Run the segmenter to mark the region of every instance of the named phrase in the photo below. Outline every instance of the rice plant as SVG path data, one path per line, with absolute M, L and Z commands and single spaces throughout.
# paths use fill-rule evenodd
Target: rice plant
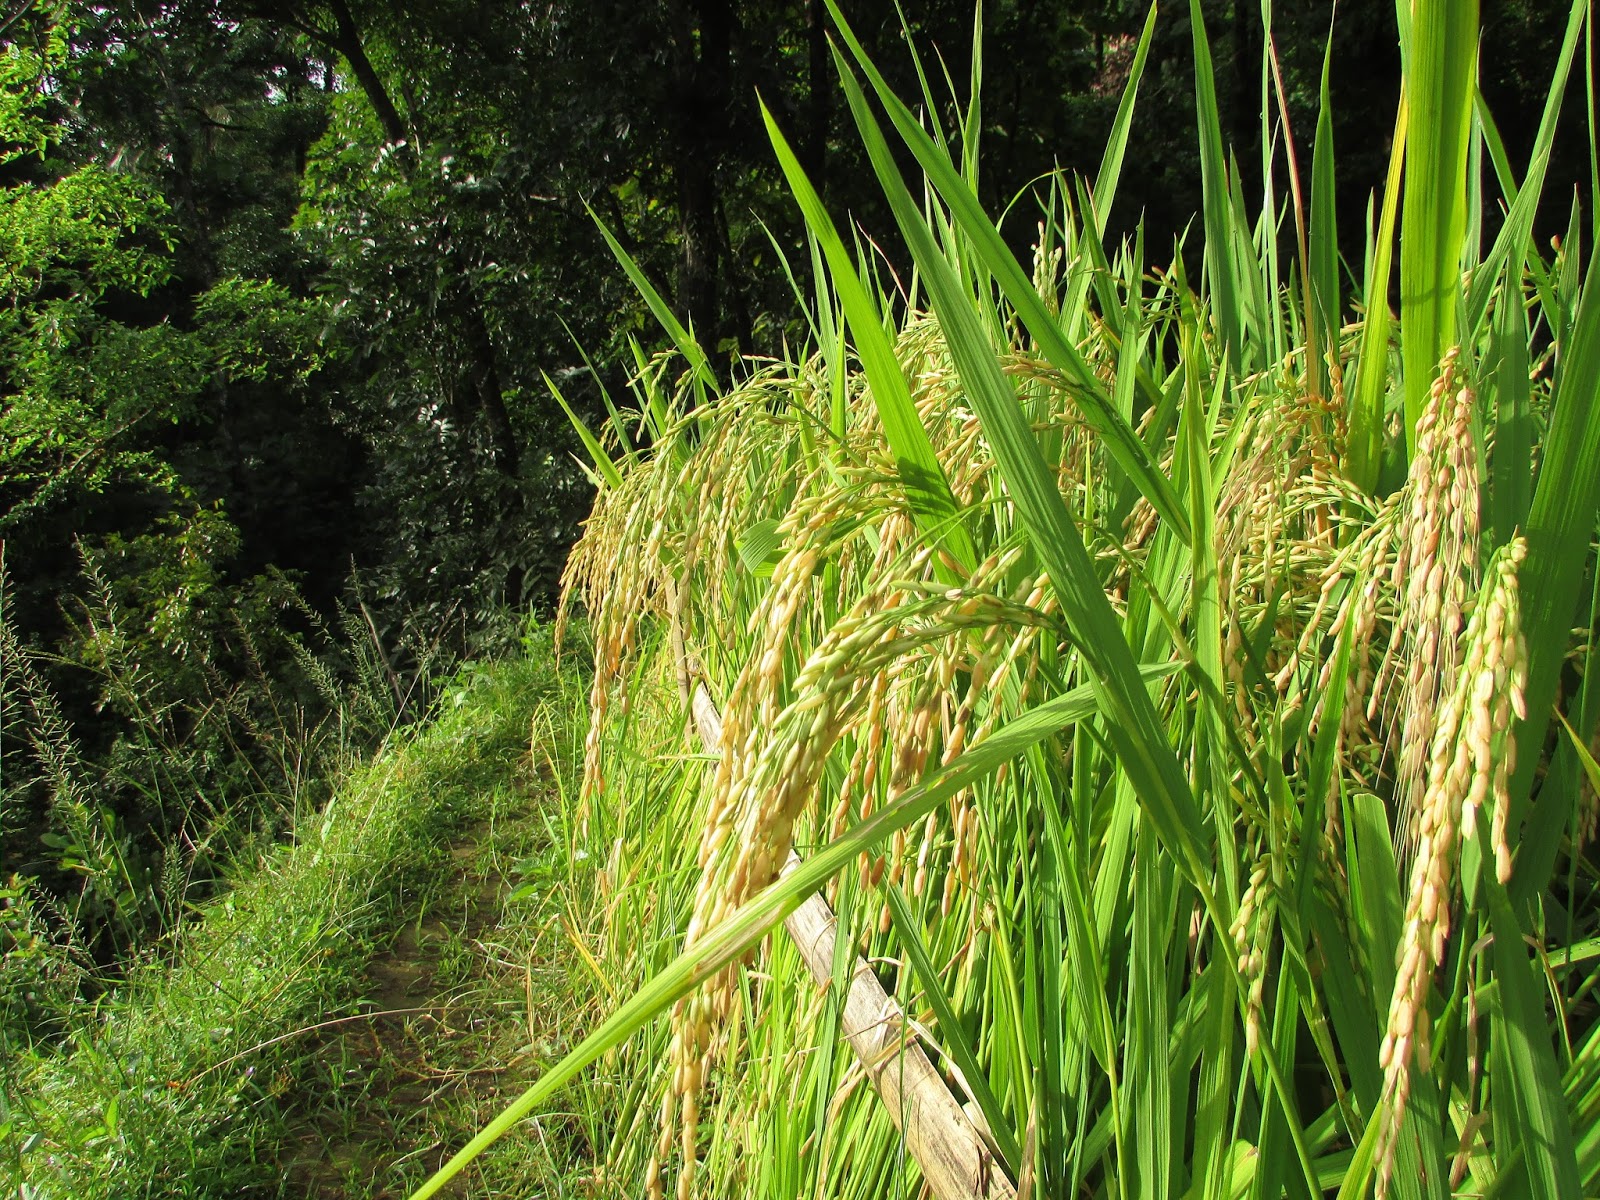
M 597 919 L 626 987 L 617 1011 L 416 1194 L 422 1198 L 601 1055 L 633 1081 L 596 1170 L 621 1195 L 915 1195 L 922 1175 L 840 1039 L 838 995 L 853 968 L 843 950 L 822 993 L 772 927 L 818 887 L 907 1014 L 902 1037 L 925 1044 L 1019 1196 L 1576 1196 L 1600 1191 L 1600 1023 L 1595 1020 L 1594 746 L 1600 699 L 1587 666 L 1600 603 L 1592 553 L 1600 500 L 1600 285 L 1580 255 L 1581 219 L 1550 258 L 1531 239 L 1557 115 L 1591 10 L 1575 0 L 1532 161 L 1519 177 L 1476 93 L 1476 3 L 1421 0 L 1399 8 L 1405 77 L 1393 165 L 1364 257 L 1335 242 L 1331 121 L 1319 124 L 1305 192 L 1266 31 L 1262 139 L 1294 186 L 1252 214 L 1220 133 L 1204 20 L 1191 2 L 1204 193 L 1202 275 L 1151 264 L 1143 236 L 1104 242 L 1155 14 L 1151 13 L 1097 178 L 1051 180 L 1029 270 L 976 201 L 981 55 L 959 129 L 938 130 L 889 90 L 833 4 L 839 79 L 916 271 L 892 284 L 827 214 L 770 114 L 772 144 L 811 231 L 813 344 L 729 387 L 624 256 L 677 348 L 639 367 L 638 412 L 587 438 L 600 495 L 567 571 L 567 599 L 591 614 L 596 659 L 582 816 L 612 898 Z M 722 711 L 720 751 L 710 759 L 686 733 L 686 700 L 702 686 Z M 1498 202 L 1505 220 L 1486 248 L 1467 215 Z M 1388 310 L 1398 229 L 1399 312 Z M 1468 168 L 1482 153 L 1500 193 Z

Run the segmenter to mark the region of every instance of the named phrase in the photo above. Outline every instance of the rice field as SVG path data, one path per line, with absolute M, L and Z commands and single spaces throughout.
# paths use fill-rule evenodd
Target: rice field
M 1600 951 L 1594 851 L 1600 686 L 1588 667 L 1600 603 L 1594 556 L 1600 501 L 1600 283 L 1580 247 L 1600 231 L 1580 210 L 1551 254 L 1531 236 L 1561 101 L 1571 79 L 1591 13 L 1576 0 L 1531 163 L 1510 164 L 1476 92 L 1477 4 L 1420 0 L 1400 10 L 1405 80 L 1387 189 L 1374 198 L 1365 247 L 1336 244 L 1333 129 L 1325 108 L 1309 162 L 1294 162 L 1277 92 L 1262 124 L 1288 193 L 1246 197 L 1220 134 L 1204 24 L 1191 6 L 1205 202 L 1185 264 L 1134 237 L 1105 242 L 1155 15 L 1153 9 L 1097 176 L 1046 181 L 1031 262 L 1018 261 L 977 199 L 979 101 L 947 132 L 887 88 L 835 9 L 838 76 L 915 271 L 902 279 L 827 214 L 770 113 L 772 145 L 810 229 L 809 345 L 726 380 L 617 247 L 674 343 L 640 368 L 607 428 L 586 432 L 599 496 L 566 574 L 567 605 L 590 616 L 595 655 L 578 850 L 599 865 L 604 906 L 590 928 L 616 997 L 614 1014 L 416 1194 L 423 1197 L 595 1062 L 603 1063 L 615 1133 L 594 1151 L 597 1195 L 917 1196 L 926 1174 L 871 1085 L 882 1065 L 855 1058 L 840 1031 L 852 972 L 870 969 L 900 1007 L 899 1043 L 921 1046 L 992 1155 L 995 1175 L 968 1195 L 1412 1198 L 1600 1195 Z M 778 922 L 819 889 L 839 921 L 832 987 L 818 987 Z M 713 754 L 689 717 L 698 693 L 721 717 Z M 1502 213 L 1492 240 L 1479 234 L 1486 207 Z M 963 94 L 980 95 L 981 53 Z M 1269 35 L 1262 79 L 1277 84 Z

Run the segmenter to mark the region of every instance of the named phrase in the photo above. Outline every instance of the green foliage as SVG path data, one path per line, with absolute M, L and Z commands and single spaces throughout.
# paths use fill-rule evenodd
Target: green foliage
M 49 896 L 29 881 L 13 875 L 0 886 L 0 1027 L 8 1047 L 36 1036 L 58 1032 L 80 997 L 85 979 L 95 967 L 85 948 L 72 939 L 72 924 L 54 910 Z
M 846 245 L 769 110 L 777 156 L 816 240 L 815 343 L 709 396 L 693 360 L 657 359 L 638 392 L 651 445 L 604 445 L 599 498 L 567 578 L 594 621 L 596 673 L 583 810 L 616 900 L 603 925 L 626 978 L 610 1016 L 414 1193 L 425 1198 L 594 1063 L 633 1064 L 606 1162 L 621 1186 L 694 1195 L 875 1195 L 919 1186 L 919 1172 L 838 1040 L 838 995 L 820 997 L 782 938 L 761 942 L 808 892 L 826 887 L 845 943 L 892 978 L 906 1011 L 936 1022 L 1009 1167 L 1048 1195 L 1581 1195 L 1600 1184 L 1592 1132 L 1600 1024 L 1590 997 L 1600 912 L 1579 763 L 1600 719 L 1591 680 L 1600 463 L 1593 409 L 1596 256 L 1525 245 L 1536 200 L 1499 169 L 1509 234 L 1483 278 L 1474 162 L 1500 156 L 1474 92 L 1476 17 L 1405 30 L 1410 86 L 1377 238 L 1401 228 L 1401 313 L 1388 313 L 1388 250 L 1376 249 L 1348 332 L 1327 275 L 1339 258 L 1324 123 L 1309 223 L 1270 187 L 1253 212 L 1225 131 L 1201 4 L 1190 5 L 1203 185 L 1203 275 L 1146 269 L 1143 233 L 1106 245 L 1088 189 L 1056 177 L 1030 279 L 976 199 L 973 130 L 940 136 L 901 103 L 841 17 L 837 62 L 860 139 L 916 269 L 894 308 L 873 291 L 877 260 Z M 723 711 L 716 768 L 680 748 L 684 685 L 706 687 Z M 1264 171 L 1291 149 L 1269 31 L 1262 51 Z M 1276 230 L 1294 223 L 1300 264 L 1285 270 Z M 1558 112 L 1573 40 L 1569 33 L 1545 112 Z M 1532 189 L 1550 143 L 1548 125 L 1535 142 Z
M 491 668 L 468 668 L 444 683 L 436 719 L 417 731 L 398 735 L 373 762 L 350 773 L 322 811 L 308 811 L 291 845 L 264 849 L 228 897 L 197 907 L 171 958 L 139 966 L 96 1009 L 71 1011 L 65 1045 L 11 1046 L 0 1084 L 0 1179 L 33 1195 L 90 1200 L 140 1194 L 183 1196 L 277 1194 L 283 1183 L 283 1156 L 300 1151 L 301 1121 L 323 1101 L 318 1081 L 324 1044 L 313 1027 L 331 1016 L 365 1013 L 362 968 L 371 950 L 460 868 L 448 846 L 467 823 L 513 806 L 531 718 L 544 705 L 565 713 L 571 683 L 553 668 L 546 636 L 535 631 L 535 654 Z M 54 940 L 36 934 L 42 918 L 21 884 L 0 891 L 0 936 L 7 940 L 6 983 L 29 971 L 34 1003 L 48 1003 L 45 987 L 64 970 Z M 286 1103 L 298 1095 L 304 1104 L 297 1114 Z M 27 994 L 8 991 L 7 1004 Z
M 207 891 L 249 838 L 274 835 L 298 805 L 315 802 L 315 773 L 390 724 L 342 720 L 343 683 L 323 696 L 300 662 L 330 656 L 332 642 L 282 571 L 239 572 L 242 536 L 218 502 L 195 494 L 203 479 L 174 447 L 175 433 L 212 427 L 231 392 L 304 390 L 328 363 L 320 306 L 271 281 L 221 277 L 194 295 L 181 320 L 149 312 L 179 281 L 178 244 L 184 218 L 146 177 L 96 161 L 73 162 L 73 123 L 62 119 L 61 100 L 94 60 L 82 47 L 93 16 L 65 8 L 26 13 L 36 49 L 11 41 L 4 63 L 6 177 L 0 198 L 0 376 L 0 537 L 3 541 L 6 736 L 0 755 L 4 778 L 5 868 L 39 880 L 17 886 L 53 911 L 59 944 L 89 947 L 101 965 L 138 954 L 146 939 L 180 924 L 185 904 Z
M 66 658 L 41 655 L 23 644 L 7 615 L 0 637 L 6 656 L 4 719 L 6 784 L 0 818 L 8 831 L 7 866 L 38 877 L 54 896 L 61 945 L 88 945 L 104 965 L 133 961 L 152 940 L 180 929 L 191 906 L 327 797 L 327 779 L 389 732 L 410 707 L 425 702 L 428 688 L 397 694 L 391 667 L 362 648 L 371 635 L 357 623 L 336 632 L 325 628 L 288 581 L 276 572 L 230 584 L 222 577 L 237 547 L 237 531 L 215 511 L 199 510 L 131 540 L 112 535 L 101 548 L 84 548 L 84 596 L 67 602 Z M 48 672 L 89 691 L 95 718 L 73 720 Z M 85 1000 L 103 983 L 98 974 L 83 979 Z

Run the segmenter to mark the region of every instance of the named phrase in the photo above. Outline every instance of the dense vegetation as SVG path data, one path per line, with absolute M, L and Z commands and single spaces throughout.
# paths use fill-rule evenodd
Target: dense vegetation
M 0 1161 L 29 1195 L 364 1193 L 420 1185 L 493 1111 L 494 1082 L 440 1117 L 402 1122 L 405 1087 L 348 1095 L 320 1029 L 382 1017 L 361 995 L 375 948 L 446 893 L 473 933 L 492 1013 L 524 1003 L 503 972 L 524 961 L 527 1035 L 488 1076 L 537 1074 L 573 1040 L 536 1031 L 617 1009 L 417 1194 L 471 1163 L 479 1184 L 615 1194 L 876 1195 L 918 1186 L 921 1171 L 840 1035 L 846 950 L 822 992 L 771 925 L 818 886 L 991 1146 L 1004 1188 L 1050 1195 L 1579 1195 L 1600 1188 L 1593 830 L 1600 695 L 1590 684 L 1600 452 L 1594 53 L 1589 7 L 1508 3 L 1320 4 L 1000 4 L 893 6 L 704 0 L 523 6 L 206 3 L 79 5 L 25 3 L 5 18 L 0 143 L 7 301 L 0 313 Z M 528 612 L 557 605 L 594 639 L 582 773 L 560 750 L 575 707 Z M 394 1147 L 350 1150 L 351 1114 L 387 1104 Z M 572 1101 L 487 1159 L 483 1149 L 566 1084 Z M 285 1147 L 324 1137 L 327 1162 L 307 1174 L 273 1170 Z M 719 745 L 685 740 L 688 699 L 721 709 Z M 482 861 L 480 887 L 443 882 L 461 857 Z M 441 980 L 474 956 L 457 928 Z M 533 762 L 516 751 L 540 701 Z
M 1144 235 L 1107 243 L 1146 42 L 1092 184 L 1053 177 L 1030 268 L 1014 257 L 979 201 L 980 109 L 943 134 L 901 101 L 840 15 L 836 65 L 861 139 L 917 272 L 909 284 L 849 247 L 771 113 L 772 145 L 810 229 L 817 282 L 807 349 L 729 387 L 687 330 L 638 385 L 648 447 L 590 437 L 601 495 L 569 566 L 570 600 L 589 609 L 596 650 L 583 814 L 610 844 L 618 956 L 645 926 L 658 945 L 632 997 L 416 1195 L 424 1197 L 601 1055 L 628 1054 L 643 1088 L 611 1156 L 652 1195 L 885 1195 L 932 1182 L 844 1043 L 841 993 L 861 966 L 834 952 L 834 986 L 819 996 L 792 946 L 763 939 L 812 890 L 825 885 L 842 927 L 905 1004 L 904 1040 L 934 1046 L 1020 1195 L 1579 1196 L 1600 1188 L 1600 1035 L 1592 954 L 1600 916 L 1592 851 L 1597 695 L 1588 660 L 1600 617 L 1594 550 L 1600 506 L 1600 313 L 1593 215 L 1576 208 L 1550 256 L 1531 237 L 1559 114 L 1588 14 L 1574 3 L 1530 165 L 1513 169 L 1476 94 L 1478 22 L 1469 5 L 1417 3 L 1400 29 L 1407 60 L 1391 171 L 1353 281 L 1335 213 L 1338 139 L 1325 109 L 1305 160 L 1281 141 L 1289 187 L 1253 206 L 1228 170 L 1205 24 L 1192 6 L 1203 269 L 1152 265 Z M 641 777 L 636 754 L 663 741 L 696 686 L 721 708 L 714 767 L 665 754 Z M 1285 110 L 1269 50 L 1261 144 L 1272 145 Z M 1480 217 L 1497 200 L 1504 218 L 1489 238 Z
M 58 954 L 48 965 L 84 997 L 181 921 L 184 909 L 326 798 L 328 773 L 426 705 L 428 677 L 443 661 L 509 644 L 518 606 L 548 607 L 592 488 L 573 455 L 581 448 L 546 379 L 592 422 L 651 346 L 653 323 L 593 220 L 597 213 L 725 367 L 802 337 L 800 307 L 776 251 L 803 264 L 803 240 L 753 104 L 757 90 L 802 131 L 805 160 L 824 191 L 875 229 L 886 224 L 828 70 L 819 4 L 558 4 L 530 12 L 512 6 L 202 3 L 17 6 L 6 19 L 0 164 L 6 249 L 0 495 L 6 669 L 0 692 L 0 875 Z M 990 99 L 997 160 L 985 196 L 998 204 L 1062 155 L 1085 157 L 1108 121 L 1141 12 L 1107 4 L 1053 14 L 1001 7 L 988 17 L 991 41 L 1025 71 L 1058 79 L 1050 105 L 1012 85 Z M 973 18 L 968 4 L 938 4 L 915 15 L 914 36 L 964 54 Z M 1153 128 L 1149 161 L 1181 162 L 1193 152 Z M 898 40 L 899 22 L 887 7 L 870 20 L 875 45 Z M 1166 205 L 1172 181 L 1152 171 L 1147 194 Z M 1187 53 L 1169 37 L 1172 71 Z

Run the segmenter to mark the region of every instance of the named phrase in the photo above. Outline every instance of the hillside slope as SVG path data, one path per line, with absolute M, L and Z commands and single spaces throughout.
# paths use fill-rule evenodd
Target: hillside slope
M 319 819 L 190 925 L 172 954 L 133 973 L 59 1048 L 8 1051 L 3 1057 L 0 1174 L 5 1192 L 42 1198 L 401 1195 L 495 1106 L 502 1075 L 519 1076 L 562 1048 L 561 1026 L 580 1001 L 567 970 L 570 946 L 558 914 L 573 888 L 562 798 L 572 756 L 568 731 L 575 681 L 555 667 L 546 639 L 537 638 L 525 658 L 465 670 L 445 688 L 433 721 L 402 736 L 347 780 Z M 501 1159 L 522 1178 L 569 1161 L 543 1131 L 529 1130 L 527 1146 L 509 1145 Z

